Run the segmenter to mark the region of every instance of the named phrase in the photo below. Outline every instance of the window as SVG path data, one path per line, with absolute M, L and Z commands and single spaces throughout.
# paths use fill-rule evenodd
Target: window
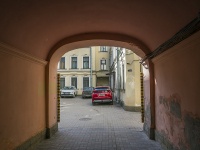
M 89 77 L 83 77 L 83 89 L 85 87 L 89 87 Z
M 88 57 L 83 57 L 83 69 L 89 69 L 89 57 L 87 56 Z
M 101 60 L 100 61 L 100 69 L 102 70 L 106 70 L 106 61 L 107 60 L 103 59 Z
M 107 52 L 106 46 L 101 46 L 100 48 L 100 52 Z
M 71 57 L 71 68 L 73 69 L 77 69 L 77 57 Z
M 75 86 L 77 89 L 77 77 L 71 77 L 71 86 Z
M 62 57 L 60 61 L 59 69 L 65 69 L 65 57 Z
M 65 86 L 65 78 L 61 77 L 60 80 L 60 89 L 63 89 Z

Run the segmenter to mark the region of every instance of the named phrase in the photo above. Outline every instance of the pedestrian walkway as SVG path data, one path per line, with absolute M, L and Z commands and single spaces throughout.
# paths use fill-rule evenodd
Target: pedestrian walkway
M 61 121 L 59 124 L 59 131 L 50 139 L 45 140 L 39 144 L 36 148 L 38 150 L 161 150 L 160 145 L 156 142 L 148 139 L 145 133 L 143 133 L 140 113 L 124 111 L 120 106 L 116 104 L 112 105 L 106 104 L 99 104 L 92 106 L 90 99 L 82 99 L 79 97 L 73 98 L 69 98 L 61 99 Z

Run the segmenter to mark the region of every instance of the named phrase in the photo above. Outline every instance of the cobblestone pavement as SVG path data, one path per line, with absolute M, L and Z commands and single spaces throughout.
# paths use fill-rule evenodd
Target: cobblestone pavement
M 125 111 L 117 104 L 112 105 L 106 104 L 97 104 L 93 107 L 91 103 L 91 99 L 82 99 L 80 96 L 75 98 L 67 98 L 61 99 L 61 121 L 59 124 L 59 131 L 50 139 L 45 140 L 39 144 L 36 148 L 38 150 L 161 150 L 160 145 L 156 142 L 148 139 L 145 133 L 143 133 L 140 113 L 136 112 L 131 112 Z

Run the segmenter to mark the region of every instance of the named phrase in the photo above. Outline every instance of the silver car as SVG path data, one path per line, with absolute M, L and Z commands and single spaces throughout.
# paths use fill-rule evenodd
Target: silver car
M 61 88 L 61 93 L 60 94 L 61 98 L 66 97 L 75 97 L 77 94 L 77 90 L 75 86 L 65 86 L 62 90 Z

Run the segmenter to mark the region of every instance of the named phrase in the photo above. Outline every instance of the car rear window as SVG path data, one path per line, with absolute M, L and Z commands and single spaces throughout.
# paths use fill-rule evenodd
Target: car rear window
M 105 93 L 110 92 L 110 88 L 108 87 L 97 87 L 96 89 L 95 87 L 94 93 L 100 93 L 104 92 Z
M 109 87 L 96 87 L 95 90 L 109 90 Z
M 91 87 L 86 87 L 82 90 L 93 90 L 93 88 Z

